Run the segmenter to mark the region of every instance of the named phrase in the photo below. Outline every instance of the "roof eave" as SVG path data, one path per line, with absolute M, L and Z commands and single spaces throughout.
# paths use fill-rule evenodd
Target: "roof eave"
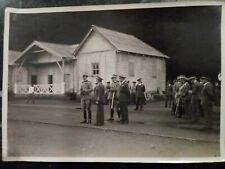
M 122 52 L 130 54 L 128 53 L 130 53 L 141 56 L 154 57 L 168 59 L 169 59 L 171 58 L 166 55 L 158 56 L 160 55 L 152 55 L 137 53 L 129 51 L 119 50 L 115 51 L 118 52 Z

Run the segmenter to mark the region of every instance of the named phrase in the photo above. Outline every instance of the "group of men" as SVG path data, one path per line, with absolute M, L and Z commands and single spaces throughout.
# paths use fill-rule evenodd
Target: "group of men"
M 97 106 L 97 117 L 100 117 L 104 119 L 104 105 L 108 104 L 110 111 L 110 117 L 107 121 L 114 121 L 115 112 L 116 112 L 119 120 L 123 124 L 128 124 L 129 122 L 128 110 L 128 106 L 131 102 L 137 105 L 136 106 L 135 110 L 143 110 L 143 106 L 145 99 L 145 87 L 143 83 L 141 78 L 137 79 L 137 85 L 135 81 L 132 86 L 129 85 L 129 81 L 127 81 L 125 76 L 122 75 L 118 76 L 113 74 L 111 78 L 111 82 L 107 82 L 106 86 L 102 85 L 102 77 L 97 77 L 96 87 L 93 87 L 91 82 L 87 80 L 88 76 L 85 72 L 83 75 L 83 81 L 81 85 L 80 91 L 81 97 L 81 105 L 83 113 L 83 119 L 82 123 L 91 123 L 92 117 L 91 106 L 92 100 L 92 93 L 94 94 L 94 98 L 96 101 Z M 99 92 L 100 86 L 104 88 L 104 92 Z M 101 122 L 100 125 L 104 125 L 104 122 Z M 98 125 L 98 119 L 96 123 Z
M 185 119 L 189 119 L 193 121 L 194 122 L 198 122 L 202 116 L 203 118 L 204 116 L 206 124 L 205 128 L 210 129 L 212 128 L 213 124 L 213 106 L 215 102 L 216 98 L 215 92 L 215 88 L 208 77 L 203 76 L 199 78 L 199 81 L 197 77 L 192 77 L 188 78 L 183 75 L 180 75 L 174 80 L 172 85 L 169 81 L 167 84 L 166 90 L 166 94 L 165 107 L 170 106 L 168 107 L 172 107 L 172 114 L 179 118 L 184 117 Z M 221 92 L 216 92 L 219 93 Z
M 130 90 L 125 76 L 121 75 L 119 77 L 119 82 L 117 82 L 117 76 L 113 75 L 112 79 L 112 83 L 110 87 L 110 94 L 109 96 L 110 104 L 109 104 L 111 112 L 111 116 L 110 120 L 113 120 L 114 110 L 115 107 L 117 110 L 119 121 L 123 124 L 128 124 L 129 120 L 128 115 L 128 106 L 130 98 Z M 81 97 L 81 105 L 83 112 L 83 116 L 84 120 L 80 123 L 91 123 L 92 117 L 91 107 L 92 97 L 92 93 L 94 90 L 94 97 L 96 101 L 97 107 L 97 117 L 99 113 L 100 114 L 104 114 L 104 102 L 105 92 L 98 92 L 99 90 L 99 83 L 102 83 L 102 79 L 101 77 L 97 77 L 97 81 L 96 86 L 97 87 L 93 88 L 92 84 L 88 79 L 87 80 L 88 76 L 85 72 L 85 74 L 83 74 L 83 81 L 81 85 L 80 91 Z M 103 123 L 100 124 L 102 125 L 104 124 L 104 118 L 100 118 Z M 105 87 L 103 86 L 103 87 L 105 91 Z M 96 121 L 97 125 L 98 121 Z M 100 102 L 98 101 L 101 100 Z

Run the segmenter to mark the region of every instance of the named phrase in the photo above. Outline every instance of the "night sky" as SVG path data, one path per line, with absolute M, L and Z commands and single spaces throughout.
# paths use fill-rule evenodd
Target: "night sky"
M 68 44 L 80 43 L 88 31 L 92 24 L 103 27 L 134 35 L 143 41 L 161 51 L 170 57 L 167 63 L 167 74 L 168 78 L 173 78 L 177 75 L 184 74 L 188 76 L 197 75 L 209 75 L 211 78 L 216 79 L 221 67 L 221 50 L 220 37 L 221 7 L 182 7 L 178 8 L 166 8 L 144 9 L 109 11 L 77 12 L 67 13 L 35 14 L 22 15 L 14 14 L 11 15 L 10 32 L 10 50 L 23 50 L 34 40 Z

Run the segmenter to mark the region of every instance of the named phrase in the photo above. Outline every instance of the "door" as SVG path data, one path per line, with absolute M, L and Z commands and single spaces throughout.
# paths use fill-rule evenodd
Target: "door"
M 65 88 L 65 92 L 69 92 L 70 88 L 70 74 L 65 74 L 64 76 Z
M 37 84 L 37 75 L 31 75 L 31 85 L 33 85 Z

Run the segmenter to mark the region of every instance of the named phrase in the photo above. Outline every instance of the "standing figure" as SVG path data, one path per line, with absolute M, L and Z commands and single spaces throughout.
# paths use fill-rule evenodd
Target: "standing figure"
M 180 88 L 179 91 L 180 89 L 180 94 L 182 101 L 183 112 L 182 112 L 184 115 L 186 119 L 190 119 L 191 118 L 190 105 L 191 96 L 189 92 L 190 88 L 191 90 L 190 85 L 187 80 L 188 80 L 187 78 L 183 78 L 183 84 Z
M 136 105 L 136 82 L 134 81 L 132 86 L 131 89 L 131 103 L 135 105 Z
M 100 77 L 97 77 L 96 80 L 97 80 L 97 84 L 95 90 L 95 95 L 97 108 L 96 119 L 96 124 L 97 126 L 101 126 L 104 125 L 104 100 L 105 88 L 103 84 L 102 85 L 102 80 L 104 80 Z
M 205 129 L 211 129 L 213 126 L 213 114 L 212 116 L 213 110 L 213 105 L 214 97 L 213 86 L 212 84 L 207 77 L 202 76 L 200 79 L 203 85 L 203 87 L 201 93 L 201 103 L 204 115 L 205 120 L 206 122 Z
M 138 84 L 136 86 L 136 97 L 137 99 L 135 111 L 136 109 L 137 111 L 140 105 L 140 109 L 142 112 L 143 108 L 143 105 L 145 101 L 145 93 L 144 95 L 145 91 L 145 86 L 142 82 L 142 80 L 140 77 L 138 80 L 137 78 Z
M 35 103 L 35 98 L 34 87 L 32 84 L 28 89 L 28 93 L 29 93 L 26 103 L 29 103 L 31 100 L 34 105 Z
M 169 106 L 168 107 L 170 108 L 172 104 L 173 100 L 173 85 L 169 82 L 167 82 L 166 90 L 166 94 L 165 107 Z
M 184 84 L 186 80 L 186 77 L 184 75 L 180 75 L 177 79 L 176 86 L 174 86 L 175 90 L 175 100 L 176 104 L 175 115 L 179 118 L 181 118 L 184 113 L 183 100 L 182 101 L 183 97 L 183 91 L 182 87 Z
M 108 81 L 105 87 L 105 104 L 108 104 L 109 103 L 108 99 L 110 91 L 110 82 Z
M 128 106 L 130 99 L 130 92 L 129 87 L 126 81 L 125 80 L 125 76 L 119 76 L 120 84 L 118 95 L 119 104 L 120 108 L 121 116 L 121 121 L 119 121 L 123 124 L 127 124 L 129 123 L 128 110 Z
M 120 114 L 118 102 L 118 95 L 119 83 L 117 83 L 117 75 L 114 74 L 111 79 L 112 79 L 112 83 L 110 85 L 108 100 L 109 100 L 110 112 L 110 116 L 109 121 L 113 121 L 114 119 L 114 110 L 116 107 L 117 115 L 118 113 L 118 118 L 120 118 Z
M 193 77 L 189 78 L 191 81 L 192 90 L 191 91 L 191 117 L 193 121 L 193 122 L 197 122 L 200 118 L 200 99 L 201 89 L 200 84 L 196 77 Z
M 92 97 L 91 94 L 93 90 L 93 87 L 91 82 L 87 80 L 88 76 L 87 73 L 84 73 L 83 76 L 83 81 L 81 85 L 80 91 L 81 97 L 81 107 L 83 112 L 83 116 L 84 120 L 80 123 L 91 123 L 92 118 L 91 105 L 91 101 Z M 87 118 L 87 113 L 88 115 L 88 121 Z

